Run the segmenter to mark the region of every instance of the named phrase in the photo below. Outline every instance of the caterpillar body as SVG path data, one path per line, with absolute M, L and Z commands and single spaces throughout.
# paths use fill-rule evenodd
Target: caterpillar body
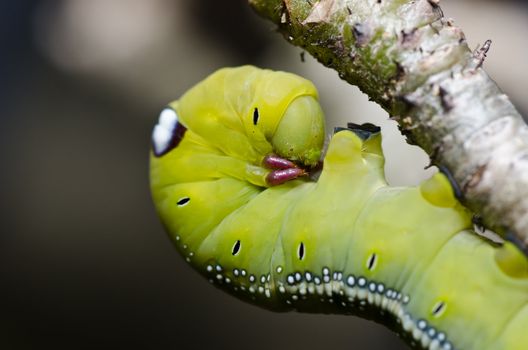
M 324 117 L 317 101 L 317 91 L 311 82 L 292 74 L 246 67 L 220 69 L 163 110 L 153 132 L 150 172 L 152 197 L 163 224 L 185 260 L 217 286 L 240 298 L 271 310 L 354 314 L 381 322 L 402 334 L 413 347 L 429 349 L 524 349 L 528 341 L 528 266 L 526 258 L 510 242 L 498 247 L 471 232 L 471 215 L 458 202 L 447 179 L 439 173 L 415 187 L 389 187 L 385 180 L 383 170 L 384 161 L 379 130 L 371 126 L 355 126 L 337 131 L 330 141 L 319 177 L 307 176 L 318 163 L 324 143 Z

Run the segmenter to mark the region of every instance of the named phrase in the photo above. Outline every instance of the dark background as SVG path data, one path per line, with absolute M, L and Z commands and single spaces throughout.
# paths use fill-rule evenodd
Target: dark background
M 0 1 L 0 235 L 0 349 L 177 348 L 283 349 L 314 348 L 351 349 L 405 349 L 399 339 L 381 326 L 354 317 L 272 313 L 241 302 L 211 287 L 175 253 L 154 212 L 148 190 L 148 156 L 150 132 L 161 107 L 217 68 L 250 63 L 265 67 L 293 71 L 312 79 L 320 89 L 323 106 L 329 118 L 329 128 L 347 121 L 382 123 L 388 157 L 387 173 L 392 184 L 413 184 L 430 173 L 421 171 L 428 158 L 421 151 L 406 145 L 385 113 L 355 89 L 338 80 L 336 74 L 307 57 L 305 64 L 298 58 L 301 50 L 287 45 L 269 23 L 257 17 L 243 1 L 94 0 L 44 1 Z M 494 41 L 485 66 L 526 116 L 528 7 L 521 1 L 445 1 L 443 11 L 465 30 L 472 48 L 491 37 Z

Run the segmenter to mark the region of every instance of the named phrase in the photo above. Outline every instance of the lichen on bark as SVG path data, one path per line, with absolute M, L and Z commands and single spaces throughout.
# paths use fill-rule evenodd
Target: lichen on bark
M 472 52 L 467 45 L 463 32 L 449 19 L 445 18 L 437 0 L 248 0 L 255 10 L 278 25 L 279 30 L 289 42 L 303 48 L 323 64 L 336 70 L 341 78 L 357 86 L 373 100 L 382 106 L 397 123 L 410 142 L 423 148 L 431 156 L 431 163 L 449 171 L 461 191 L 461 201 L 481 217 L 485 225 L 504 236 L 509 236 L 523 251 L 528 252 L 528 129 L 519 113 L 482 67 L 490 43 L 486 42 L 481 49 Z

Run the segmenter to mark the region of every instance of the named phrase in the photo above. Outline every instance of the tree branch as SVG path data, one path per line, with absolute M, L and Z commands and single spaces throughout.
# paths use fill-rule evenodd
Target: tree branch
M 461 191 L 462 200 L 469 208 L 483 216 L 485 225 L 503 235 L 510 233 L 518 245 L 527 252 L 528 243 L 528 129 L 522 118 L 508 98 L 482 68 L 490 42 L 474 52 L 469 51 L 463 32 L 449 20 L 444 18 L 437 0 L 307 0 L 248 0 L 254 9 L 261 15 L 273 21 L 289 42 L 305 49 L 323 64 L 336 70 L 341 78 L 358 87 L 388 112 L 411 142 L 420 146 L 430 155 L 432 164 L 448 169 Z

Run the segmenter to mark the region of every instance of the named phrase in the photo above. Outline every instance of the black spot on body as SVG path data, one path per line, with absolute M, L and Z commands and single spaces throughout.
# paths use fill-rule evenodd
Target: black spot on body
M 186 204 L 190 201 L 190 198 L 189 197 L 185 197 L 178 200 L 177 204 L 178 206 L 182 206 Z
M 368 269 L 371 270 L 374 268 L 377 258 L 377 256 L 374 252 L 369 258 L 367 265 Z
M 259 118 L 259 112 L 257 107 L 254 108 L 253 117 L 253 124 L 256 125 L 257 125 Z
M 232 255 L 237 255 L 239 252 L 241 247 L 241 243 L 240 240 L 237 240 L 234 245 L 232 249 Z
M 444 308 L 445 307 L 445 303 L 443 302 L 441 302 L 437 304 L 433 310 L 432 313 L 434 316 L 438 315 Z
M 305 248 L 303 243 L 302 241 L 299 245 L 298 250 L 298 256 L 299 260 L 303 260 L 303 259 L 305 255 Z

